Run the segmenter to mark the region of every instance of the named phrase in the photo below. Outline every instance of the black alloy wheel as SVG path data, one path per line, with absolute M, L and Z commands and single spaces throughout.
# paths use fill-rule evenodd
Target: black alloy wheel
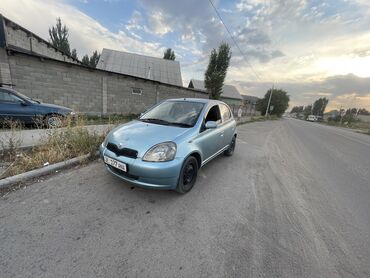
M 225 149 L 224 155 L 228 156 L 232 156 L 234 152 L 236 144 L 236 136 L 233 136 L 233 137 L 228 149 L 226 151 Z
M 198 163 L 196 158 L 192 156 L 189 156 L 185 161 L 182 167 L 176 191 L 180 193 L 186 193 L 190 191 L 196 182 L 198 170 Z

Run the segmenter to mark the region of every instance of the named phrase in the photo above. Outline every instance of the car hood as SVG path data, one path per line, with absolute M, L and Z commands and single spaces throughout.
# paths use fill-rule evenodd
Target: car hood
M 155 124 L 142 122 L 135 120 L 125 124 L 117 127 L 110 132 L 107 138 L 107 142 L 113 143 L 117 145 L 121 148 L 128 148 L 133 149 L 138 151 L 138 157 L 142 157 L 148 149 L 155 145 L 163 142 L 172 141 L 176 141 L 179 137 L 184 135 L 189 132 L 190 132 L 191 128 L 185 128 Z
M 45 103 L 38 103 L 40 104 L 36 104 L 40 107 L 45 108 L 49 108 L 55 110 L 71 111 L 73 110 L 66 107 L 61 106 L 53 104 Z

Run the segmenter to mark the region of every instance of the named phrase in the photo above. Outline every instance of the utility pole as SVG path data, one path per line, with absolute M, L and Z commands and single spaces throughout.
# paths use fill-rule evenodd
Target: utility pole
M 271 90 L 269 98 L 268 103 L 265 114 L 265 116 L 266 118 L 269 110 L 269 109 L 272 95 L 274 87 L 274 85 L 273 83 Z

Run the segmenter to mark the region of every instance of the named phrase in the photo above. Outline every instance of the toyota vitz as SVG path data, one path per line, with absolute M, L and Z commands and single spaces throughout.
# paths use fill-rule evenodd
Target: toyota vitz
M 100 153 L 109 171 L 120 178 L 140 187 L 166 189 L 172 189 L 182 193 L 190 191 L 196 181 L 198 169 L 223 152 L 227 156 L 231 156 L 234 152 L 236 141 L 236 123 L 229 107 L 224 102 L 206 99 L 172 99 L 161 102 L 144 113 L 137 119 L 117 127 L 110 132 L 100 147 Z

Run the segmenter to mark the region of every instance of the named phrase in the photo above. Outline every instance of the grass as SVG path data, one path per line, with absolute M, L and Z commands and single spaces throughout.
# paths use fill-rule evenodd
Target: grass
M 19 149 L 20 143 L 15 138 L 14 133 L 19 130 L 19 126 L 15 123 L 9 126 L 11 131 L 9 137 L 1 146 L 3 150 L 0 157 L 7 163 L 7 167 L 0 176 L 0 179 L 3 178 L 15 175 L 72 158 L 87 154 L 92 154 L 96 152 L 99 146 L 107 134 L 98 134 L 93 132 L 89 132 L 86 127 L 86 122 L 84 118 L 80 118 L 73 122 L 69 119 L 65 119 L 65 127 L 60 129 L 50 129 L 42 140 L 46 143 L 39 146 L 35 146 L 31 150 L 23 151 Z
M 366 122 L 356 121 L 348 122 L 344 122 L 342 123 L 333 121 L 330 121 L 326 122 L 320 122 L 331 126 L 335 126 L 340 127 L 352 129 L 359 133 L 370 135 L 370 123 Z
M 116 124 L 124 122 L 130 121 L 137 118 L 138 116 L 137 114 L 121 115 L 115 114 L 111 114 L 113 115 L 103 116 L 99 116 L 87 115 L 79 116 L 79 118 L 82 118 L 87 125 L 107 124 Z

